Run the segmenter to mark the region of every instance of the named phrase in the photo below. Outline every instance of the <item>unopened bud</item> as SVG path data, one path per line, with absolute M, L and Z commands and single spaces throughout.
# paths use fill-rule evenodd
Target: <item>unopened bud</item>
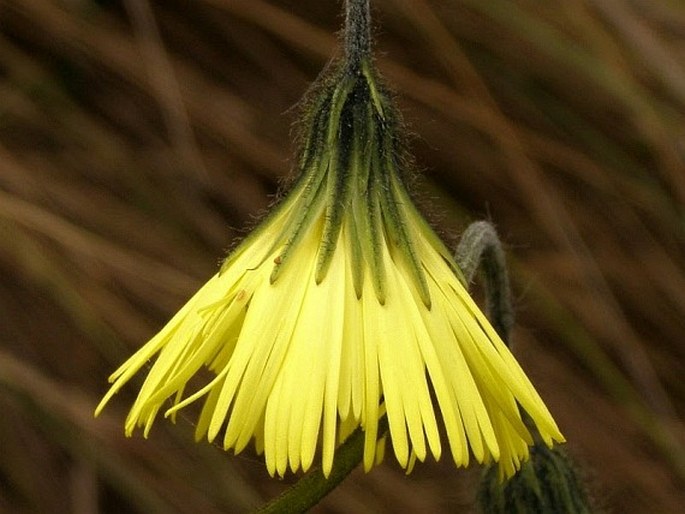
M 557 446 L 550 448 L 540 442 L 531 448 L 530 459 L 523 463 L 520 470 L 508 480 L 503 481 L 496 465 L 490 466 L 483 477 L 478 497 L 481 513 L 488 514 L 591 514 L 595 511 L 592 506 L 585 488 L 571 460 L 562 449 Z

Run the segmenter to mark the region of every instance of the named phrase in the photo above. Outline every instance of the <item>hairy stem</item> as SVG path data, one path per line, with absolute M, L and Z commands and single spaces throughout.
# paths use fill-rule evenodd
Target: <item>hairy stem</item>
M 455 259 L 460 267 L 468 284 L 472 281 L 477 270 L 481 268 L 485 284 L 487 312 L 492 325 L 505 343 L 510 344 L 509 339 L 510 333 L 514 323 L 514 315 L 511 298 L 511 292 L 506 264 L 506 258 L 499 238 L 493 225 L 485 221 L 479 221 L 471 224 L 463 234 L 455 253 Z
M 359 70 L 361 62 L 370 55 L 371 49 L 371 29 L 370 0 L 347 0 L 346 5 L 346 15 L 344 31 L 344 37 L 345 57 L 348 65 Z

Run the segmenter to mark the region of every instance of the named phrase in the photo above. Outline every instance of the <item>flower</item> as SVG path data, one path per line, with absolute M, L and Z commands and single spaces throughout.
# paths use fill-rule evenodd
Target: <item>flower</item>
M 438 460 L 442 454 L 441 429 L 445 433 L 455 464 L 465 467 L 473 457 L 478 462 L 499 461 L 504 474 L 512 475 L 526 457 L 533 440 L 519 410 L 525 410 L 546 444 L 564 440 L 549 412 L 517 362 L 467 292 L 460 271 L 448 251 L 414 207 L 402 181 L 405 168 L 397 113 L 368 59 L 334 65 L 307 99 L 298 179 L 287 196 L 248 238 L 233 251 L 219 270 L 157 334 L 109 377 L 113 385 L 97 408 L 96 413 L 151 359 L 155 359 L 124 424 L 127 436 L 142 425 L 146 437 L 161 408 L 170 416 L 195 401 L 204 401 L 196 429 L 196 438 L 223 439 L 223 448 L 240 452 L 253 441 L 272 475 L 309 469 L 319 451 L 324 474 L 330 473 L 337 445 L 357 426 L 365 432 L 364 463 L 367 471 L 378 458 L 379 418 L 387 414 L 390 441 L 399 464 L 406 468 L 431 454 Z

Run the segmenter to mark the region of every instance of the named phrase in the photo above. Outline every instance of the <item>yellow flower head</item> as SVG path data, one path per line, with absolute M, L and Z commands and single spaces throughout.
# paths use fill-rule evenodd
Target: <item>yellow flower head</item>
M 287 196 L 246 240 L 232 252 L 221 268 L 156 335 L 109 378 L 114 383 L 97 408 L 97 412 L 150 360 L 155 359 L 125 422 L 127 436 L 141 425 L 146 436 L 160 410 L 167 416 L 198 400 L 203 402 L 195 437 L 221 440 L 224 448 L 240 452 L 253 441 L 272 475 L 310 468 L 318 452 L 325 475 L 330 472 L 337 445 L 357 426 L 365 432 L 364 462 L 367 471 L 378 458 L 379 418 L 387 414 L 390 441 L 399 464 L 406 468 L 431 453 L 438 460 L 442 454 L 441 430 L 457 466 L 466 466 L 472 457 L 479 462 L 499 461 L 503 475 L 512 475 L 526 457 L 533 440 L 519 410 L 523 408 L 546 444 L 563 440 L 554 420 L 513 356 L 470 297 L 453 258 L 414 207 L 401 180 L 403 167 L 396 110 L 367 58 L 356 62 L 342 61 L 322 78 L 307 104 L 298 179 Z

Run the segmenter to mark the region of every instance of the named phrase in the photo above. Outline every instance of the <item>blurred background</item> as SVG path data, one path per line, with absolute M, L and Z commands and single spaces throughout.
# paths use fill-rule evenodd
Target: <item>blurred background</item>
M 115 512 L 243 513 L 277 494 L 293 480 L 270 480 L 261 459 L 248 451 L 236 457 L 206 443 L 194 444 L 191 417 L 156 424 L 149 439 L 123 437 L 123 421 L 139 380 L 118 395 L 97 421 L 91 415 L 115 367 L 152 335 L 216 269 L 227 248 L 263 213 L 292 169 L 294 106 L 337 47 L 341 0 L 0 0 L 0 511 L 16 513 Z M 471 220 L 489 219 L 496 225 L 508 249 L 518 317 L 514 340 L 516 353 L 565 432 L 568 451 L 581 466 L 598 504 L 608 513 L 683 513 L 685 506 L 685 7 L 680 0 L 373 0 L 380 68 L 395 91 L 413 136 L 411 143 L 421 174 L 415 191 L 427 214 L 451 247 Z M 391 459 L 368 475 L 357 471 L 314 511 L 320 513 L 472 513 L 479 470 L 455 470 L 451 460 L 421 465 L 407 478 Z

